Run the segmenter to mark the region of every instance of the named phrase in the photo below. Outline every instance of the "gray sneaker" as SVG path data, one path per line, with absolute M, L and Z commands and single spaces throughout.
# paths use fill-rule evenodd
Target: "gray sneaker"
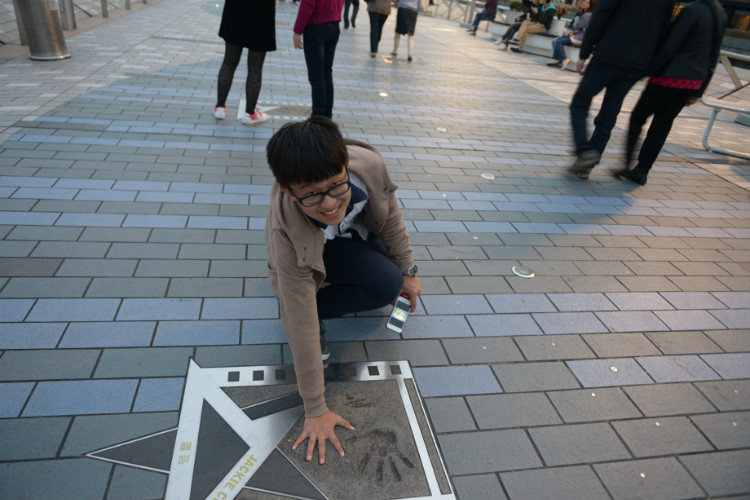
M 596 164 L 598 164 L 601 159 L 601 154 L 597 151 L 592 149 L 584 151 L 578 156 L 571 168 L 571 172 L 575 174 L 580 178 L 585 180 L 589 178 L 589 174 Z

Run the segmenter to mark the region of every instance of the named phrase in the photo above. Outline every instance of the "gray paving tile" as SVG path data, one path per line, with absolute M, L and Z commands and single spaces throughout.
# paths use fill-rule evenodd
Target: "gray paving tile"
M 619 312 L 597 312 L 596 315 L 607 327 L 610 331 L 619 332 L 648 331 L 664 331 L 670 328 L 661 322 L 654 312 L 648 311 L 621 311 Z
M 474 396 L 468 396 L 467 401 L 480 429 L 493 429 L 523 427 L 529 427 L 562 423 L 556 411 L 542 392 L 535 394 L 509 394 Z
M 711 311 L 711 314 L 715 317 L 728 328 L 737 329 L 742 329 L 747 327 L 750 322 L 750 309 L 738 309 L 736 310 L 725 310 Z
M 544 460 L 545 464 L 549 466 L 567 465 L 600 462 L 631 458 L 630 455 L 614 432 L 606 423 L 563 425 L 558 426 L 534 428 L 528 431 L 536 447 Z
M 733 330 L 729 331 L 723 330 L 717 331 L 709 331 L 705 333 L 714 343 L 726 351 L 750 351 L 750 330 Z M 716 352 L 716 350 L 703 350 L 702 353 Z
M 684 382 L 706 380 L 716 380 L 720 378 L 714 370 L 713 370 L 697 356 L 693 355 L 683 355 L 679 356 L 659 356 L 637 357 L 636 360 L 648 373 L 657 383 Z
M 12 278 L 4 287 L 0 293 L 0 298 L 49 298 L 82 297 L 90 281 L 90 278 L 39 278 L 32 277 L 28 278 Z
M 155 322 L 87 322 L 83 323 L 69 323 L 59 347 L 64 348 L 125 347 L 147 346 L 151 344 L 156 324 Z
M 723 325 L 712 316 L 708 311 L 688 310 L 680 311 L 656 311 L 655 313 L 663 323 L 673 330 L 696 330 L 715 329 L 722 328 Z
M 581 390 L 552 391 L 548 393 L 549 398 L 566 423 L 592 422 L 596 421 L 611 420 L 642 417 L 642 415 L 619 388 L 598 388 L 594 390 L 589 389 Z
M 204 345 L 221 345 L 225 344 L 234 345 L 239 343 L 240 337 L 240 321 L 160 321 L 153 342 L 153 346 Z
M 569 466 L 500 473 L 500 478 L 508 494 L 512 500 L 537 500 L 543 498 L 550 498 L 572 500 L 591 500 L 607 498 L 608 494 L 591 468 L 587 466 Z
M 453 477 L 452 480 L 459 498 L 469 498 L 479 500 L 505 500 L 507 499 L 497 478 L 494 474 L 482 474 L 484 475 L 461 476 Z
M 681 454 L 705 451 L 713 451 L 713 447 L 686 417 L 668 417 L 666 418 L 642 419 L 616 422 L 612 423 L 613 427 L 636 457 L 644 457 Z M 705 417 L 712 417 L 715 415 L 708 415 Z
M 560 312 L 558 313 L 538 313 L 532 314 L 533 318 L 540 326 L 545 334 L 569 334 L 592 333 L 606 332 L 607 328 L 601 323 L 593 313 L 587 312 Z
M 621 310 L 646 310 L 673 309 L 672 305 L 657 293 L 644 292 L 638 293 L 631 292 L 629 293 L 607 293 L 606 296 L 610 300 Z
M 466 320 L 463 316 L 410 316 L 402 332 L 403 339 L 434 338 L 473 337 L 472 332 Z
M 44 380 L 89 378 L 99 355 L 99 351 L 93 350 L 60 351 L 46 350 L 38 350 L 24 351 L 6 351 L 0 359 L 0 380 Z
M 633 359 L 627 358 L 613 358 L 602 360 L 576 360 L 567 362 L 568 366 L 576 376 L 584 387 L 599 387 L 649 384 L 653 383 L 652 379 L 643 370 Z
M 0 274 L 7 276 L 24 276 L 29 277 L 33 276 L 38 277 L 51 276 L 55 275 L 60 266 L 62 259 L 47 258 L 26 258 L 35 243 L 32 242 L 5 242 L 0 246 L 0 250 L 6 256 L 18 254 L 19 258 L 7 257 L 0 258 Z
M 693 413 L 707 413 L 715 411 L 714 406 L 699 392 L 691 384 L 680 383 L 676 384 L 663 384 L 647 386 L 624 387 L 623 389 L 644 415 L 651 417 L 688 414 Z
M 282 364 L 281 351 L 278 345 L 248 346 L 240 346 L 234 345 L 227 346 L 197 347 L 196 352 L 195 361 L 202 367 L 227 367 L 236 366 L 259 365 Z
M 721 411 L 745 410 L 750 409 L 750 397 L 747 396 L 750 394 L 750 381 L 744 380 L 728 380 L 730 381 L 708 382 L 704 382 L 694 383 L 695 387 Z
M 150 299 L 128 298 L 123 300 L 116 319 L 120 321 L 161 320 L 196 320 L 199 316 L 202 301 L 198 299 L 176 298 Z
M 728 307 L 735 309 L 746 309 L 750 308 L 750 292 L 713 292 L 712 295 L 718 299 Z
M 454 366 L 444 367 L 414 368 L 413 371 L 422 397 L 450 396 L 478 394 L 490 394 L 502 392 L 490 368 L 484 364 L 475 366 Z
M 544 294 L 492 294 L 485 296 L 496 313 L 517 313 L 526 312 L 530 313 L 539 312 L 552 312 L 556 309 Z
M 556 360 L 589 358 L 594 358 L 595 354 L 589 348 L 582 340 L 579 336 L 571 335 L 557 335 L 555 336 L 539 336 L 519 337 L 515 339 L 517 344 L 525 356 L 529 360 Z
M 185 379 L 180 377 L 178 378 L 160 378 L 142 379 L 138 387 L 138 391 L 133 406 L 133 412 L 175 411 L 179 410 Z
M 495 276 L 473 276 L 469 277 L 459 276 L 448 276 L 446 279 L 451 291 L 456 294 L 489 294 L 508 293 L 512 291 L 509 285 L 503 279 L 499 279 Z M 431 286 L 428 288 L 424 286 L 424 279 L 423 282 L 423 289 L 429 289 L 431 293 L 446 293 Z
M 485 363 L 516 361 L 522 361 L 524 357 L 510 338 L 473 338 L 471 339 L 446 339 L 442 341 L 444 347 L 452 364 L 462 364 Z
M 160 498 L 164 497 L 166 488 L 167 476 L 163 474 L 121 466 L 116 466 L 108 489 L 107 500 L 124 500 Z
M 167 347 L 160 348 L 136 348 L 106 349 L 102 354 L 94 374 L 94 378 L 153 377 L 183 376 L 187 373 L 188 358 L 193 355 L 193 348 Z
M 365 347 L 367 351 L 369 360 L 377 361 L 396 360 L 408 360 L 412 366 L 426 366 L 445 365 L 449 364 L 448 360 L 439 340 L 405 340 L 400 342 L 386 341 L 370 341 L 365 343 Z
M 539 467 L 541 463 L 528 438 L 524 432 L 519 430 L 502 430 L 500 431 L 488 431 L 468 433 L 457 433 L 438 436 L 439 441 L 449 473 L 453 475 L 470 474 L 476 474 L 524 469 L 528 468 Z M 504 449 L 503 453 L 497 452 Z
M 543 333 L 530 314 L 503 314 L 501 315 L 469 315 L 466 317 L 475 335 L 480 337 L 497 336 L 538 335 Z
M 426 309 L 428 314 L 443 314 L 447 315 L 454 314 L 484 314 L 493 312 L 483 295 L 422 295 L 421 299 Z
M 600 293 L 554 293 L 548 294 L 548 298 L 553 302 L 557 309 L 564 312 L 577 311 L 608 311 L 617 309 L 605 295 Z
M 673 499 L 702 497 L 703 493 L 701 488 L 691 477 L 678 461 L 671 457 L 665 458 L 640 460 L 594 465 L 595 470 L 612 495 L 614 499 L 651 498 Z
M 165 412 L 161 413 L 98 415 L 79 416 L 75 417 L 60 453 L 60 457 L 74 457 L 109 446 L 115 443 L 128 441 L 160 431 L 176 427 L 178 420 L 178 412 Z
M 661 295 L 678 310 L 693 309 L 722 309 L 723 304 L 713 296 L 707 292 L 664 292 Z
M 528 362 L 524 363 L 493 364 L 492 368 L 500 382 L 504 392 L 523 392 L 542 391 L 562 389 L 575 389 L 580 387 L 577 381 L 565 365 L 560 362 L 545 362 L 533 363 Z
M 23 411 L 23 417 L 44 416 L 97 414 L 108 413 L 124 413 L 130 410 L 137 385 L 137 380 L 87 380 L 42 382 L 38 383 Z
M 741 448 L 747 448 L 750 444 L 750 414 L 746 412 L 730 412 L 726 413 L 701 415 L 690 416 L 692 421 L 717 449 L 722 450 Z
M 36 324 L 14 323 L 0 323 L 0 349 L 54 349 L 67 325 L 64 323 L 52 323 Z
M 201 314 L 201 319 L 273 319 L 279 317 L 278 306 L 278 301 L 274 298 L 206 298 L 203 307 Z
M 644 334 L 638 333 L 632 333 L 614 334 L 610 333 L 608 334 L 591 334 L 583 336 L 584 341 L 590 346 L 599 357 L 615 357 L 645 355 L 657 355 L 661 353 L 649 340 Z
M 463 398 L 459 397 L 445 397 L 441 398 L 429 398 L 425 399 L 425 403 L 432 422 L 434 432 L 440 433 L 464 431 L 472 431 L 476 429 L 476 425 L 472 416 Z
M 113 320 L 120 304 L 120 299 L 41 299 L 36 302 L 26 320 L 30 322 L 75 321 L 109 321 Z
M 4 444 L 0 451 L 0 460 L 6 461 L 19 460 L 30 460 L 55 457 L 70 423 L 70 418 L 30 418 L 26 419 L 14 419 L 0 420 L 0 438 Z
M 19 322 L 23 321 L 34 303 L 34 300 L 30 299 L 5 299 L 0 301 L 0 317 L 2 322 Z
M 685 466 L 707 492 L 711 496 L 717 497 L 725 495 L 746 494 L 750 491 L 750 477 L 747 473 L 747 465 L 750 461 L 750 450 L 742 450 L 738 451 L 732 451 L 709 453 L 679 457 Z
M 30 382 L 28 383 L 0 383 L 0 398 L 4 402 L 0 407 L 0 418 L 11 418 L 18 417 L 26 401 L 35 384 Z
M 717 352 L 721 352 L 721 349 L 705 335 L 701 332 L 688 332 L 651 332 L 644 334 L 665 354 L 696 354 Z
M 60 461 L 39 461 L 8 463 L 0 464 L 0 495 L 4 498 L 27 498 L 37 500 L 57 500 L 61 498 L 75 498 L 79 500 L 101 500 L 104 496 L 113 464 L 83 458 Z M 46 477 L 46 481 L 38 481 L 39 477 Z
M 706 354 L 701 356 L 706 363 L 724 379 L 741 379 L 750 378 L 750 354 L 746 353 L 728 353 L 726 354 Z

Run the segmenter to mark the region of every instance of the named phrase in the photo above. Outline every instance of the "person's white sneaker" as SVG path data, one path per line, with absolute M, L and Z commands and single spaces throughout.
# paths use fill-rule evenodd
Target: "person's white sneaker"
M 226 118 L 226 108 L 224 107 L 219 107 L 215 105 L 214 108 L 214 115 L 216 119 L 223 120 Z
M 252 114 L 245 112 L 242 118 L 241 117 L 241 122 L 246 125 L 253 125 L 257 124 L 262 123 L 268 120 L 268 115 L 262 112 L 256 108 L 254 113 Z

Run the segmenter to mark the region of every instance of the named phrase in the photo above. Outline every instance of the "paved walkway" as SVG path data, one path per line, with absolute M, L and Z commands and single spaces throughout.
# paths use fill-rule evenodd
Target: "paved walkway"
M 572 158 L 567 106 L 578 76 L 546 67 L 544 59 L 497 51 L 484 37 L 470 38 L 454 23 L 425 16 L 419 18 L 414 61 L 368 58 L 368 21 L 363 9 L 357 29 L 342 32 L 335 64 L 336 100 L 334 115 L 346 135 L 371 142 L 384 154 L 396 183 L 425 288 L 421 303 L 400 337 L 384 327 L 385 311 L 330 322 L 331 362 L 409 359 L 459 499 L 728 497 L 750 493 L 750 164 L 700 149 L 708 110 L 696 106 L 677 120 L 672 138 L 644 188 L 620 182 L 608 174 L 620 162 L 623 132 L 616 130 L 602 164 L 586 183 L 566 173 Z M 276 128 L 305 114 L 311 105 L 304 60 L 290 42 L 296 6 L 278 3 L 278 50 L 267 57 L 260 103 L 273 117 L 263 127 L 244 127 L 232 116 L 218 124 L 210 114 L 223 45 L 217 37 L 220 9 L 216 2 L 167 0 L 68 38 L 71 60 L 38 63 L 21 56 L 0 65 L 0 499 L 152 499 L 164 495 L 165 475 L 83 458 L 85 453 L 176 425 L 189 356 L 205 367 L 291 363 L 266 275 L 263 227 L 271 179 L 265 160 L 265 143 Z M 747 148 L 748 129 L 723 118 L 715 135 L 718 145 Z M 231 96 L 233 116 L 239 104 L 244 73 L 240 67 Z M 389 17 L 380 51 L 389 54 L 395 16 Z M 513 275 L 511 266 L 525 265 L 537 273 L 531 280 Z

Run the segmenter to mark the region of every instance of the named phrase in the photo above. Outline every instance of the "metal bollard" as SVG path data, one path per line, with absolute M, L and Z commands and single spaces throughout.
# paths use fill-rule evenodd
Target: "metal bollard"
M 102 14 L 103 17 L 106 18 L 108 17 L 108 10 L 107 1 L 105 0 L 101 0 Z
M 77 28 L 73 4 L 72 0 L 60 0 L 59 4 L 61 21 L 63 30 L 73 30 Z
M 30 52 L 30 58 L 36 60 L 57 60 L 70 58 L 62 31 L 58 8 L 57 0 L 23 0 L 15 3 L 17 18 L 20 18 L 24 27 L 28 41 Z
M 126 10 L 130 10 L 131 8 L 131 4 L 130 0 L 125 0 L 125 8 Z

